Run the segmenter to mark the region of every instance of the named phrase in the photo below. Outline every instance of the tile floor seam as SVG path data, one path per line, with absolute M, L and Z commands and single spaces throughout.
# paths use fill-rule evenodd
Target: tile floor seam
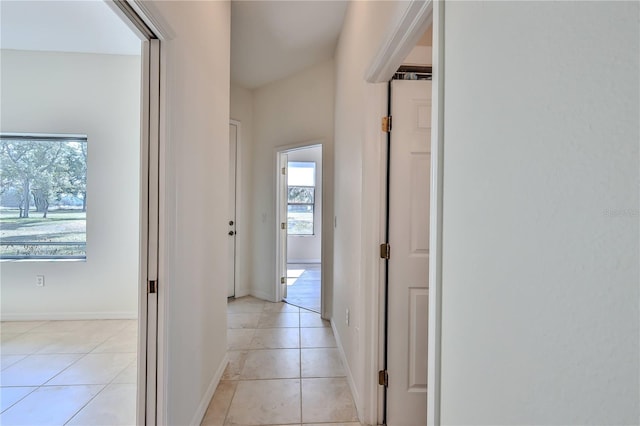
M 29 390 L 1 411 L 3 418 L 8 411 L 23 410 L 16 406 L 27 404 L 29 399 L 41 398 L 33 394 L 56 392 L 57 387 L 64 390 L 90 388 L 96 393 L 80 405 L 75 406 L 60 418 L 60 424 L 67 424 L 79 415 L 91 404 L 95 404 L 96 399 L 102 397 L 110 386 L 121 384 L 114 384 L 122 373 L 136 363 L 136 351 L 121 351 L 93 352 L 100 347 L 111 341 L 116 349 L 119 343 L 116 338 L 128 334 L 137 335 L 137 328 L 132 328 L 128 322 L 115 323 L 110 321 L 103 322 L 98 320 L 82 323 L 89 325 L 84 328 L 55 330 L 45 330 L 45 328 L 58 326 L 56 321 L 46 321 L 28 330 L 18 333 L 13 337 L 2 342 L 2 345 L 17 337 L 35 341 L 42 339 L 46 341 L 45 345 L 32 344 L 22 353 L 9 354 L 14 358 L 9 365 L 4 366 L 3 371 L 31 357 L 40 357 L 44 360 L 48 357 L 78 357 L 73 362 L 56 372 L 50 377 L 46 377 L 46 381 L 33 385 L 26 385 L 0 386 L 3 389 L 15 389 L 24 388 Z M 88 355 L 110 357 L 133 357 L 132 361 L 121 368 L 116 368 L 111 379 L 110 374 L 99 380 L 91 380 L 87 383 L 81 378 L 80 383 L 68 384 L 64 383 L 56 384 L 52 383 L 56 378 L 78 365 L 82 361 L 87 359 Z M 55 336 L 63 338 L 83 334 L 98 337 L 82 350 L 74 350 L 67 352 L 59 349 L 51 352 L 46 352 L 47 346 L 60 345 L 68 345 L 72 347 L 76 344 L 74 339 L 55 340 Z M 137 386 L 137 379 L 132 383 L 122 383 L 123 386 Z M 48 340 L 47 336 L 54 336 L 53 340 Z M 71 323 L 69 328 L 74 328 L 75 324 Z M 132 380 L 127 377 L 122 380 Z
M 131 363 L 127 364 L 124 368 L 114 375 L 114 377 L 107 383 L 107 387 L 108 386 L 115 383 L 113 382 L 126 370 L 132 365 L 133 361 Z M 117 353 L 130 353 L 128 352 L 114 352 Z M 137 355 L 136 357 L 136 363 L 137 361 Z
M 41 384 L 40 386 L 42 386 L 46 385 L 57 377 L 65 371 L 70 368 L 81 360 L 85 358 L 90 353 L 85 353 L 84 355 L 80 357 L 74 362 L 69 365 L 60 371 L 48 380 Z M 55 385 L 49 385 L 52 386 L 57 386 Z
M 81 407 L 72 415 L 69 417 L 63 425 L 67 425 L 75 417 L 92 401 L 101 393 L 105 390 L 108 385 L 103 385 L 102 389 L 98 392 L 92 397 Z
M 299 341 L 300 345 L 299 345 L 300 367 L 299 374 L 300 378 L 299 380 L 300 400 L 300 421 L 302 424 L 303 418 L 303 398 L 302 375 L 302 337 L 301 333 L 302 327 L 300 326 L 298 327 Z M 299 317 L 301 315 L 299 310 Z
M 328 332 L 319 330 L 327 328 L 321 317 L 318 323 L 312 316 L 306 316 L 311 314 L 316 315 L 320 315 L 303 308 L 298 308 L 298 327 L 277 327 L 261 328 L 258 324 L 258 328 L 246 329 L 251 330 L 252 342 L 265 331 L 276 335 L 281 333 L 285 334 L 292 333 L 285 330 L 297 328 L 298 345 L 295 347 L 279 347 L 282 345 L 275 345 L 275 347 L 266 347 L 254 348 L 250 343 L 249 348 L 240 348 L 234 347 L 233 351 L 229 349 L 229 352 L 244 353 L 248 356 L 251 354 L 259 354 L 259 351 L 276 351 L 297 349 L 299 364 L 298 377 L 294 378 L 287 377 L 285 378 L 279 377 L 283 374 L 274 374 L 275 377 L 257 379 L 255 378 L 238 377 L 246 373 L 246 364 L 242 366 L 238 374 L 229 374 L 235 380 L 226 380 L 236 384 L 232 398 L 225 410 L 224 425 L 237 422 L 242 423 L 241 418 L 235 418 L 231 419 L 230 415 L 237 415 L 242 412 L 239 406 L 238 393 L 240 387 L 245 397 L 246 391 L 251 385 L 250 383 L 261 383 L 266 384 L 270 382 L 297 380 L 298 384 L 297 390 L 299 401 L 300 418 L 296 419 L 289 417 L 288 421 L 272 422 L 273 418 L 268 413 L 270 409 L 268 409 L 265 416 L 259 417 L 249 424 L 272 425 L 279 425 L 290 424 L 294 425 L 325 424 L 348 424 L 359 425 L 358 421 L 349 420 L 345 422 L 336 422 L 327 418 L 323 420 L 322 415 L 318 418 L 317 408 L 311 408 L 311 418 L 307 419 L 303 418 L 305 406 L 303 395 L 304 390 L 303 383 L 316 383 L 316 380 L 330 380 L 343 386 L 346 377 L 343 372 L 332 374 L 327 369 L 320 367 L 320 373 L 316 374 L 312 374 L 307 377 L 303 377 L 303 360 L 302 353 L 307 351 L 318 350 L 336 350 L 336 343 L 330 343 L 322 342 L 320 346 L 303 346 L 302 335 L 306 334 L 309 345 L 315 345 L 314 337 L 320 337 L 320 339 L 335 337 L 330 327 Z M 264 302 L 259 309 L 264 313 L 277 310 L 278 306 Z M 314 329 L 319 331 L 305 333 L 305 329 Z M 302 314 L 305 314 L 306 323 L 302 324 Z M 357 419 L 357 415 L 354 411 L 351 415 Z M 258 399 L 251 403 L 260 404 Z M 353 401 L 350 394 L 351 404 L 353 406 Z M 313 358 L 309 358 L 309 362 L 313 362 Z M 287 412 L 291 415 L 295 414 L 291 411 Z M 313 391 L 313 385 L 308 391 Z M 273 329 L 279 329 L 279 332 Z
M 17 404 L 31 394 L 40 388 L 38 387 L 34 387 L 31 391 L 26 394 L 21 398 L 0 412 L 0 414 L 4 413 L 5 412 L 15 405 Z M 14 386 L 17 387 L 31 387 L 29 386 Z
M 225 425 L 227 424 L 227 420 L 231 406 L 235 397 L 237 390 L 237 382 L 236 385 L 233 390 L 233 394 L 228 405 L 227 406 L 225 410 L 225 413 L 222 424 Z M 205 412 L 205 417 L 206 415 L 206 410 Z M 214 394 L 215 396 L 215 391 Z

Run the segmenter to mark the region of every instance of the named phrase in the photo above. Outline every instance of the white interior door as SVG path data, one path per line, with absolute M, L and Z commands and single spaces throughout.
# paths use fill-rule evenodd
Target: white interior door
M 160 109 L 160 42 L 156 38 L 143 42 L 142 61 L 143 66 L 141 127 L 142 131 L 141 178 L 141 244 L 140 257 L 141 261 L 140 276 L 138 370 L 138 397 L 137 424 L 156 424 L 157 417 L 158 359 L 158 278 L 160 202 L 160 154 L 159 131 Z
M 227 296 L 231 297 L 235 296 L 236 266 L 236 182 L 237 160 L 237 140 L 238 130 L 236 124 L 230 122 L 229 129 L 229 202 L 228 206 L 229 212 L 228 248 L 229 264 L 229 271 Z
M 287 243 L 288 231 L 287 227 L 288 205 L 288 154 L 284 152 L 279 154 L 279 177 L 278 181 L 279 185 L 278 196 L 278 208 L 279 212 L 278 217 L 278 233 L 279 237 L 278 252 L 278 277 L 280 284 L 280 300 L 287 298 Z
M 427 359 L 429 239 L 431 100 L 431 81 L 392 81 L 392 107 L 393 125 L 391 134 L 389 198 L 390 202 L 389 223 L 389 242 L 391 249 L 389 262 L 388 337 L 388 353 L 387 424 L 391 426 L 400 425 L 426 425 L 427 403 Z

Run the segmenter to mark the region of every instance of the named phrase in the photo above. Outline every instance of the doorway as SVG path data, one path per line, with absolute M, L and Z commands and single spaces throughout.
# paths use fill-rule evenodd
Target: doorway
M 279 228 L 280 236 L 279 240 L 278 261 L 279 268 L 282 272 L 280 278 L 281 299 L 288 303 L 317 313 L 321 313 L 322 277 L 322 195 L 323 191 L 322 180 L 322 144 L 317 144 L 293 148 L 279 152 L 279 192 L 278 196 Z
M 372 384 L 368 399 L 377 410 L 373 417 L 380 424 L 402 424 L 402 408 L 392 408 L 387 402 L 389 388 L 401 391 L 410 389 L 397 382 L 414 381 L 409 385 L 412 394 L 423 394 L 419 416 L 415 417 L 419 423 L 404 424 L 439 424 L 439 364 L 441 264 L 442 190 L 442 136 L 441 131 L 443 88 L 442 35 L 443 16 L 441 3 L 410 1 L 403 18 L 393 29 L 367 70 L 365 79 L 369 83 L 385 83 L 370 85 L 371 96 L 375 98 L 368 121 L 370 127 L 380 126 L 380 117 L 388 116 L 392 100 L 387 88 L 389 82 L 403 65 L 414 65 L 406 61 L 411 53 L 417 53 L 420 59 L 426 54 L 432 59 L 431 68 L 433 72 L 432 88 L 425 91 L 433 93 L 426 105 L 422 105 L 423 112 L 416 111 L 409 123 L 424 133 L 425 127 L 430 128 L 431 142 L 427 154 L 419 150 L 422 164 L 426 155 L 431 159 L 410 179 L 421 180 L 421 190 L 426 190 L 429 222 L 410 234 L 409 251 L 421 250 L 420 257 L 427 257 L 427 272 L 422 271 L 421 276 L 428 275 L 428 288 L 410 283 L 411 289 L 401 289 L 395 296 L 388 293 L 397 290 L 393 285 L 402 284 L 397 279 L 387 287 L 385 276 L 395 267 L 387 265 L 388 260 L 381 261 L 379 270 L 371 268 L 371 274 L 379 284 L 379 292 L 371 298 L 377 308 L 367 319 L 374 325 L 372 338 L 378 351 L 377 361 L 372 363 L 370 373 L 378 379 Z M 385 223 L 387 218 L 394 222 L 393 215 L 407 214 L 414 210 L 425 209 L 425 194 L 419 197 L 422 201 L 413 205 L 397 206 L 395 214 L 389 206 L 385 209 L 387 183 L 384 178 L 387 168 L 387 154 L 391 149 L 380 149 L 376 154 L 379 172 L 370 174 L 367 179 L 374 182 L 383 181 L 380 185 L 371 185 L 381 197 L 373 196 L 382 206 L 383 216 L 380 221 L 373 220 L 370 230 L 372 234 L 378 231 L 381 242 L 388 243 L 393 239 Z M 412 338 L 416 347 L 404 346 L 400 363 L 413 370 L 407 373 L 387 371 L 392 362 L 389 344 L 397 344 L 387 339 L 386 326 L 395 327 L 389 323 L 399 319 L 406 322 L 420 323 L 420 328 L 405 329 L 403 339 Z M 409 310 L 402 311 L 402 318 L 395 316 L 387 308 L 387 303 L 394 304 L 392 299 L 408 305 L 407 290 L 413 292 L 412 314 L 421 314 L 409 319 Z M 391 242 L 390 261 L 400 256 L 398 242 Z M 426 366 L 417 364 L 418 347 L 423 353 L 426 344 Z M 408 80 L 419 78 L 420 70 L 406 69 Z M 397 114 L 393 113 L 391 130 L 392 134 L 398 129 Z M 380 144 L 386 147 L 387 132 L 380 133 Z M 432 24 L 433 29 L 429 37 L 425 33 Z M 430 119 L 425 123 L 425 108 Z M 387 251 L 379 253 L 385 259 Z M 425 93 L 419 93 L 417 98 L 422 98 Z M 425 176 L 426 166 L 431 170 Z M 390 410 L 401 416 L 396 417 Z M 425 238 L 429 242 L 425 248 Z
M 13 135 L 5 141 L 16 149 L 46 152 L 48 162 L 57 166 L 38 177 L 37 194 L 23 190 L 22 207 L 44 209 L 37 219 L 42 232 L 26 232 L 20 237 L 39 251 L 11 252 L 2 266 L 3 319 L 2 328 L 2 398 L 0 423 L 38 423 L 85 424 L 102 422 L 132 424 L 155 418 L 146 408 L 155 410 L 155 374 L 156 302 L 146 283 L 157 280 L 158 152 L 159 66 L 159 42 L 149 29 L 142 30 L 139 17 L 122 2 L 51 3 L 17 2 L 2 6 L 3 34 L 2 73 L 9 83 L 3 87 L 3 102 L 3 130 Z M 97 19 L 106 31 L 110 43 L 105 43 L 104 30 L 67 34 L 60 29 L 92 28 L 91 19 Z M 2 241 L 9 243 L 9 235 L 2 234 Z M 31 43 L 48 42 L 46 48 Z M 139 22 L 128 26 L 135 16 Z

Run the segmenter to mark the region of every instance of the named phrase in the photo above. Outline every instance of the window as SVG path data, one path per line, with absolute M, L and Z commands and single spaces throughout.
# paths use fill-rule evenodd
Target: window
M 288 162 L 288 235 L 314 235 L 315 186 L 316 166 L 315 162 Z
M 0 259 L 86 259 L 87 141 L 86 136 L 78 135 L 4 134 L 0 134 Z

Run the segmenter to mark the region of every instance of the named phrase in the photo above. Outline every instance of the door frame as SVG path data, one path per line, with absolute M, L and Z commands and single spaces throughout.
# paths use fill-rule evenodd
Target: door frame
M 166 108 L 166 63 L 164 54 L 165 44 L 160 42 L 174 37 L 165 25 L 160 24 L 146 2 L 139 0 L 106 0 L 106 3 L 141 40 L 141 123 L 140 146 L 141 152 L 140 165 L 140 217 L 138 337 L 138 358 L 136 423 L 142 425 L 165 424 L 166 408 L 164 386 L 166 379 L 165 356 L 166 352 L 164 334 L 165 325 L 164 316 L 165 292 L 160 290 L 158 283 L 164 283 L 166 274 L 163 260 L 165 256 L 165 217 L 163 212 L 166 207 L 163 195 L 165 190 L 165 162 L 166 138 L 165 120 Z M 150 291 L 155 286 L 155 292 Z
M 288 196 L 287 191 L 288 175 L 288 154 L 289 150 L 285 150 L 277 152 L 276 178 L 277 182 L 276 191 L 276 279 L 276 302 L 281 302 L 287 297 L 288 257 L 287 253 L 288 245 L 288 230 L 283 237 L 283 231 L 287 228 L 282 226 L 287 224 L 287 214 L 284 207 Z
M 443 150 L 444 142 L 443 133 L 444 111 L 444 2 L 429 0 L 411 0 L 404 14 L 393 29 L 384 38 L 377 53 L 365 74 L 365 79 L 369 84 L 367 89 L 368 97 L 372 102 L 366 112 L 366 129 L 379 129 L 380 117 L 385 115 L 389 99 L 385 86 L 432 21 L 433 25 L 432 131 L 431 162 L 429 294 L 428 334 L 427 425 L 440 425 L 440 371 L 442 274 Z M 378 282 L 378 291 L 371 294 L 366 302 L 369 309 L 366 320 L 372 326 L 364 338 L 370 355 L 366 359 L 365 365 L 368 381 L 364 421 L 381 422 L 383 410 L 383 388 L 377 384 L 377 372 L 383 368 L 384 344 L 384 262 L 378 261 L 366 265 L 366 274 L 371 277 L 371 282 Z M 372 200 L 380 206 L 380 215 L 372 215 L 365 227 L 370 235 L 379 235 L 379 243 L 384 242 L 386 215 L 383 207 L 386 197 L 386 184 L 382 178 L 386 173 L 386 148 L 378 148 L 370 157 L 378 166 L 365 171 L 371 184 Z M 378 140 L 378 146 L 385 146 L 386 135 L 378 131 L 371 139 Z M 367 247 L 374 247 L 372 241 Z
M 301 149 L 319 146 L 322 148 L 322 180 L 323 178 L 322 192 L 323 208 L 321 214 L 321 218 L 324 230 L 325 223 L 324 204 L 325 187 L 324 183 L 325 175 L 325 147 L 324 140 L 317 140 L 277 146 L 274 148 L 275 168 L 275 186 L 276 190 L 275 205 L 275 220 L 276 231 L 278 230 L 282 221 L 280 210 L 280 202 L 285 194 L 281 194 L 281 183 L 282 175 L 279 171 L 279 163 L 281 154 Z M 275 277 L 274 281 L 275 287 L 275 297 L 274 302 L 279 302 L 283 300 L 282 293 L 280 286 L 280 275 L 279 271 L 281 259 L 280 240 L 276 233 L 275 244 L 276 253 L 275 260 Z M 322 232 L 321 235 L 321 312 L 324 312 L 325 302 L 325 267 L 324 254 L 326 254 L 324 232 Z

